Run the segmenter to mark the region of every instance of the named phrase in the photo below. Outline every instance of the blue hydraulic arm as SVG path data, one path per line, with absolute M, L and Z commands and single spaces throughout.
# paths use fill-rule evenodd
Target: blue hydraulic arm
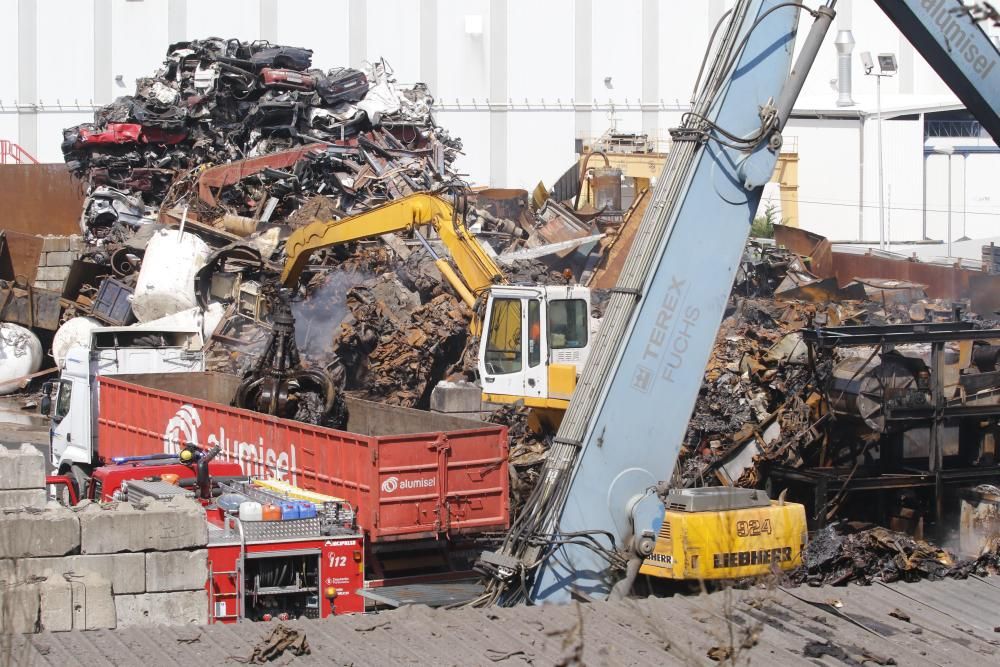
M 619 281 L 608 302 L 597 339 L 536 486 L 500 550 L 482 555 L 478 567 L 492 576 L 481 604 L 510 604 L 522 601 L 565 601 L 573 595 L 606 598 L 623 570 L 638 571 L 638 555 L 653 539 L 664 508 L 652 489 L 671 476 L 763 187 L 772 174 L 781 147 L 781 130 L 834 15 L 833 0 L 808 13 L 815 19 L 795 67 L 791 68 L 796 29 L 803 4 L 778 0 L 738 0 L 717 27 L 699 79 L 691 110 L 673 133 L 674 144 Z
M 1000 52 L 960 0 L 875 0 L 876 4 L 895 24 L 992 137 L 995 143 L 1000 143 Z

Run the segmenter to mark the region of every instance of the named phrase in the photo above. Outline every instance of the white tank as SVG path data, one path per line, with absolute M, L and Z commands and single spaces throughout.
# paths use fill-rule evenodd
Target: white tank
M 70 349 L 77 346 L 89 348 L 91 332 L 95 329 L 104 326 L 101 322 L 93 317 L 73 317 L 58 328 L 53 338 L 51 355 L 59 368 L 63 366 L 66 356 Z
M 147 322 L 195 307 L 197 303 L 194 282 L 197 271 L 204 266 L 210 253 L 209 247 L 198 237 L 190 233 L 181 234 L 176 230 L 160 230 L 148 242 L 132 300 L 133 311 L 139 322 Z
M 20 381 L 23 377 L 37 372 L 41 366 L 43 355 L 41 343 L 35 334 L 28 329 L 12 323 L 0 323 L 0 395 L 10 394 L 20 389 Z

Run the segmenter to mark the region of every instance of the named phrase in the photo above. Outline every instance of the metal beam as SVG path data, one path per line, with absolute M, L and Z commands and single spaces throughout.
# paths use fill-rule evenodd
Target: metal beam
M 642 99 L 643 105 L 656 105 L 659 100 L 659 74 L 660 44 L 662 40 L 659 23 L 659 0 L 643 0 L 642 9 Z M 659 121 L 659 113 L 656 109 L 650 110 L 644 109 L 642 113 L 642 125 L 643 131 L 652 137 L 656 137 Z
M 508 0 L 493 0 L 489 3 L 490 11 L 489 17 L 490 23 L 490 79 L 489 98 L 491 103 L 490 126 L 490 185 L 495 186 L 503 186 L 507 184 L 508 122 L 508 113 L 506 108 L 497 108 L 497 105 L 505 105 L 508 101 Z
M 259 33 L 261 38 L 273 42 L 278 42 L 278 31 L 277 27 L 278 19 L 278 4 L 277 0 L 259 0 Z
M 575 138 L 589 138 L 592 134 L 592 112 L 589 107 L 593 102 L 592 85 L 593 7 L 592 0 L 575 0 L 574 5 L 574 100 L 576 105 L 575 118 Z
M 168 38 L 168 42 L 172 44 L 186 39 L 187 31 L 187 0 L 168 0 L 167 32 Z
M 348 58 L 350 66 L 359 68 L 367 58 L 367 0 L 349 0 L 349 11 L 348 22 L 349 26 L 348 45 Z
M 420 78 L 434 94 L 438 92 L 438 0 L 421 0 L 420 9 Z
M 112 63 L 112 46 L 113 42 L 112 25 L 112 7 L 111 0 L 94 0 L 93 13 L 94 24 L 93 31 L 94 44 L 93 49 L 93 100 L 96 105 L 102 105 L 111 102 L 113 96 L 112 87 L 113 70 Z
M 37 155 L 38 141 L 38 112 L 35 106 L 38 102 L 37 41 L 37 0 L 18 0 L 17 32 L 18 36 L 18 112 L 18 144 L 30 154 Z

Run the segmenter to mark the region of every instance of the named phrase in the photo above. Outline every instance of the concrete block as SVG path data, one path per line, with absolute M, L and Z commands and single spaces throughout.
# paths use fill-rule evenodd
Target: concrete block
M 203 589 L 199 591 L 187 591 L 164 593 L 147 593 L 139 595 L 115 595 L 114 599 L 118 627 L 142 625 L 163 625 L 208 624 L 208 593 Z
M 67 238 L 69 242 L 69 250 L 77 255 L 84 251 L 86 245 L 82 236 L 78 235 L 72 235 Z
M 19 450 L 10 450 L 0 446 L 0 490 L 25 489 L 42 489 L 46 487 L 45 481 L 47 468 L 47 464 L 44 456 L 37 448 L 29 444 L 22 444 Z
M 88 576 L 71 580 L 73 617 L 73 629 L 78 630 L 113 629 L 117 626 L 117 616 L 110 583 L 105 579 L 88 574 Z
M 60 251 L 68 251 L 70 248 L 70 237 L 64 236 L 47 236 L 43 238 L 42 252 Z
M 40 602 L 39 587 L 37 583 L 19 583 L 11 584 L 4 582 L 0 584 L 0 627 L 4 634 L 16 634 L 37 632 L 39 620 Z
M 146 592 L 162 592 L 204 589 L 208 574 L 207 551 L 203 549 L 192 551 L 150 552 L 145 554 Z
M 19 489 L 17 490 L 0 490 L 0 509 L 36 508 L 41 509 L 45 507 L 47 503 L 47 491 L 44 489 Z
M 430 407 L 431 411 L 449 414 L 477 414 L 481 411 L 482 395 L 482 389 L 468 382 L 456 382 L 444 381 L 438 383 L 431 392 Z
M 72 553 L 79 549 L 81 533 L 79 520 L 74 512 L 65 508 L 55 508 L 50 504 L 47 509 L 40 511 L 8 511 L 0 512 L 0 558 L 20 558 L 50 556 L 60 556 Z
M 16 576 L 18 564 L 24 561 L 5 558 L 0 560 L 0 586 L 12 583 L 17 580 Z
M 122 553 L 120 554 L 76 555 L 55 558 L 31 558 L 18 561 L 16 575 L 18 580 L 24 581 L 42 577 L 51 578 L 66 575 L 96 576 L 108 581 L 114 594 L 132 594 L 145 592 L 145 555 L 140 553 Z M 0 581 L 3 574 L 8 571 L 4 564 L 11 561 L 0 561 Z
M 204 547 L 207 543 L 207 524 L 202 506 L 190 499 L 176 499 L 169 502 L 153 501 L 139 507 L 126 503 L 102 506 L 93 504 L 78 512 L 81 525 L 81 553 L 86 554 L 102 554 L 145 551 L 167 551 Z
M 92 575 L 66 577 L 59 576 L 49 578 L 39 583 L 40 597 L 40 625 L 42 630 L 55 631 L 109 629 L 116 628 L 116 614 L 110 583 L 105 579 Z
M 70 266 L 75 258 L 73 253 L 67 250 L 63 252 L 49 252 L 45 254 L 45 266 L 47 267 Z
M 40 266 L 37 271 L 36 276 L 36 280 L 53 281 L 62 283 L 69 276 L 70 266 L 55 266 L 51 267 L 47 266 Z
M 63 577 L 53 577 L 38 583 L 40 598 L 40 611 L 39 615 L 40 629 L 55 632 L 72 630 L 74 617 L 72 584 Z

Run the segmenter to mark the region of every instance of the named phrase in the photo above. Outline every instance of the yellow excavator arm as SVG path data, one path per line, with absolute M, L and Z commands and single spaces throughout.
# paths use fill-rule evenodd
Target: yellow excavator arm
M 449 251 L 458 273 L 452 268 L 447 259 L 434 256 L 437 267 L 467 305 L 472 308 L 478 294 L 492 285 L 509 284 L 498 266 L 469 232 L 450 204 L 435 195 L 420 192 L 398 199 L 366 212 L 339 220 L 315 221 L 295 231 L 285 242 L 286 259 L 281 278 L 283 285 L 294 285 L 307 265 L 311 252 L 345 243 L 375 237 L 388 233 L 413 230 L 422 225 L 431 225 Z

